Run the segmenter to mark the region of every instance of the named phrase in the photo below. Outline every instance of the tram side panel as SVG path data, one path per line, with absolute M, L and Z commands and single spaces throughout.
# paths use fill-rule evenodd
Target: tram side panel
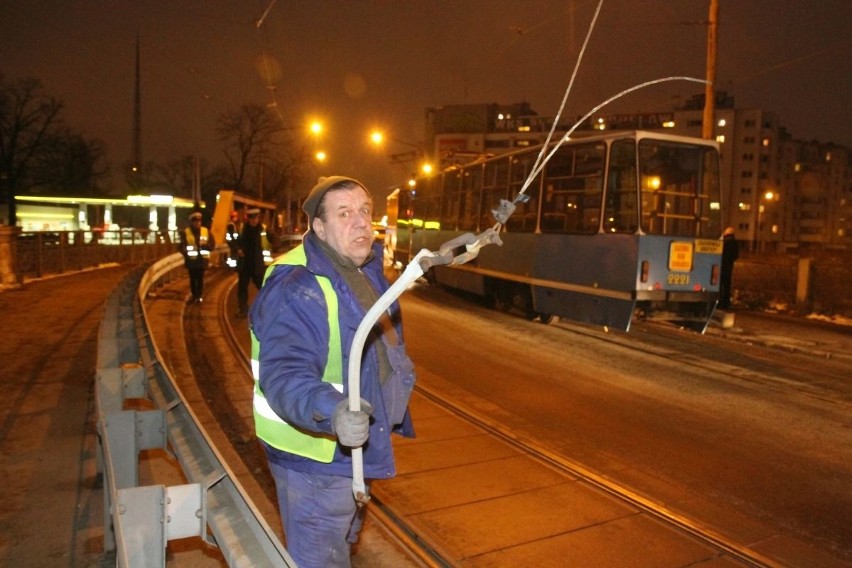
M 638 237 L 634 235 L 611 235 L 600 233 L 592 235 L 539 235 L 536 250 L 535 272 L 536 276 L 532 289 L 535 311 L 541 314 L 554 315 L 582 323 L 605 326 L 628 331 L 635 306 L 635 296 L 634 292 L 637 268 Z
M 530 233 L 505 233 L 500 236 L 504 245 L 484 247 L 475 260 L 465 265 L 433 268 L 433 279 L 439 284 L 492 299 L 498 304 L 520 311 L 527 317 L 539 316 L 544 320 L 554 315 L 574 321 L 628 330 L 634 309 L 637 262 L 637 237 L 630 235 L 538 235 Z M 435 250 L 458 233 L 442 231 L 415 231 L 413 240 L 416 250 L 423 248 Z

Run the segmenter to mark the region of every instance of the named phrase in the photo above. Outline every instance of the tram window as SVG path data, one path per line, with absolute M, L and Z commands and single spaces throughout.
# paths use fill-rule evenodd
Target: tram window
M 442 183 L 443 205 L 441 217 L 441 227 L 445 230 L 456 230 L 458 222 L 461 193 L 460 182 L 460 170 L 444 171 Z
M 469 231 L 477 229 L 480 198 L 482 182 L 482 165 L 478 164 L 465 169 L 461 172 L 462 177 L 461 181 L 462 183 L 459 218 L 459 230 Z
M 441 193 L 440 176 L 418 179 L 417 185 L 412 196 L 412 206 L 417 226 L 427 229 L 436 229 L 440 227 L 441 200 Z
M 507 158 L 497 158 L 484 164 L 482 196 L 479 215 L 480 219 L 480 228 L 483 229 L 493 225 L 497 222 L 492 213 L 492 210 L 496 210 L 499 206 L 501 200 L 514 198 L 508 194 L 509 179 L 508 181 L 509 163 Z
M 719 202 L 718 165 L 716 152 L 711 147 L 648 139 L 639 142 L 640 181 L 641 185 L 641 224 L 647 233 L 689 237 L 703 237 L 712 238 L 718 230 Z
M 536 232 L 538 208 L 538 199 L 540 191 L 541 173 L 528 186 L 525 193 L 530 199 L 525 203 L 518 203 L 516 209 L 507 222 L 507 230 L 514 232 Z M 509 170 L 509 178 L 510 182 L 509 193 L 514 197 L 519 193 L 528 175 L 532 170 L 536 157 L 535 152 L 527 152 L 512 157 Z
M 605 203 L 604 230 L 609 233 L 634 233 L 638 227 L 637 193 L 636 178 L 636 157 L 635 144 L 632 139 L 616 140 L 611 146 L 607 182 L 607 187 Z
M 602 186 L 602 174 L 604 166 L 605 146 L 599 143 L 576 146 L 562 146 L 547 162 L 544 180 L 544 192 L 542 205 L 541 232 L 572 233 L 596 233 L 599 227 Z

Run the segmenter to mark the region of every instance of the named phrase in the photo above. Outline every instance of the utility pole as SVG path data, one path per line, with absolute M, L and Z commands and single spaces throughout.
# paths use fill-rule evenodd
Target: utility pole
M 137 30 L 136 43 L 135 82 L 134 117 L 133 122 L 132 147 L 132 171 L 137 174 L 141 174 L 141 84 L 140 61 L 140 42 L 139 33 Z
M 714 124 L 715 85 L 716 65 L 717 39 L 718 18 L 719 8 L 718 0 L 710 0 L 707 36 L 707 56 L 706 69 L 705 104 L 703 114 L 702 138 L 707 139 L 714 139 Z

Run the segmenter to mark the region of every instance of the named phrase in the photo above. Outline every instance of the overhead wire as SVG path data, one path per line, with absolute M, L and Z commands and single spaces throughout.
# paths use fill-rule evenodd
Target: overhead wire
M 532 168 L 517 195 L 512 202 L 513 205 L 526 200 L 525 192 L 548 162 L 561 146 L 577 128 L 597 111 L 614 101 L 636 90 L 660 83 L 680 80 L 706 84 L 707 80 L 685 76 L 673 76 L 647 81 L 624 90 L 609 98 L 597 105 L 575 122 L 548 153 L 548 148 L 558 125 L 572 88 L 603 4 L 603 0 L 599 0 L 598 4 L 590 24 L 571 77 L 560 106 L 554 119 L 549 132 Z M 505 220 L 496 223 L 493 229 L 498 230 Z

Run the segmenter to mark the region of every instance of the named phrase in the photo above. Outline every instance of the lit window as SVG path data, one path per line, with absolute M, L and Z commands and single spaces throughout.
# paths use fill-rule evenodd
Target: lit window
M 762 141 L 762 146 L 767 147 L 770 145 L 770 139 L 768 138 L 764 138 Z
M 725 141 L 725 135 L 717 135 L 716 137 L 716 141 L 720 143 L 724 143 Z
M 726 120 L 724 119 L 720 119 L 717 124 L 719 127 L 723 127 L 726 126 Z

